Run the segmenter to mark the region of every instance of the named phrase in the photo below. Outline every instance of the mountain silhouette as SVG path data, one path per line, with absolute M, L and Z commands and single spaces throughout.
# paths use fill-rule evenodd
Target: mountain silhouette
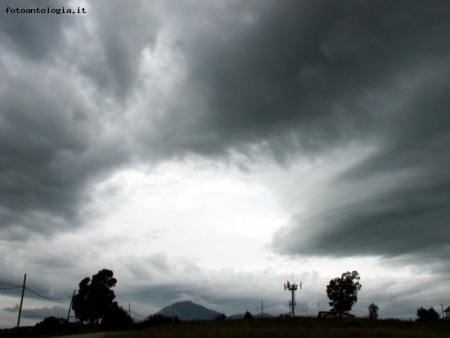
M 172 315 L 173 310 L 176 317 L 177 315 L 179 319 L 183 321 L 196 320 L 212 320 L 216 318 L 220 313 L 209 309 L 200 305 L 194 303 L 190 301 L 184 301 L 180 302 L 177 302 L 171 305 L 167 306 L 163 308 L 156 313 L 171 317 Z

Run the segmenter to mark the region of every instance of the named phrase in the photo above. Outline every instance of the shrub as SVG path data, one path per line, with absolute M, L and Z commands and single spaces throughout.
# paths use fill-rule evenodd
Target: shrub
M 215 317 L 215 320 L 224 320 L 226 319 L 226 315 L 223 313 L 220 314 Z
M 243 318 L 246 319 L 252 319 L 253 317 L 253 315 L 248 311 L 247 310 Z
M 417 321 L 429 322 L 438 321 L 440 316 L 439 313 L 436 312 L 433 307 L 430 307 L 428 310 L 422 307 L 417 309 L 417 317 L 418 317 Z
M 62 318 L 58 318 L 51 316 L 52 317 L 47 317 L 42 321 L 40 322 L 35 325 L 35 332 L 43 334 L 44 333 L 54 333 L 65 330 L 69 327 L 69 324 L 66 319 Z
M 123 307 L 118 305 L 115 301 L 112 305 L 106 314 L 102 322 L 102 326 L 109 328 L 116 329 L 126 329 L 130 327 L 134 322 L 133 318 L 129 316 L 129 314 Z
M 140 323 L 139 324 L 140 327 L 151 327 L 163 325 L 172 323 L 172 317 L 166 316 L 162 314 L 154 314 L 147 317 L 149 318 Z M 174 316 L 174 323 L 180 323 L 180 320 L 178 316 Z

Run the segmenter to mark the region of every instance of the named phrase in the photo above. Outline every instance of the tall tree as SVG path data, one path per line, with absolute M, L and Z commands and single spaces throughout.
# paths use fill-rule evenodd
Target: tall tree
M 80 282 L 78 294 L 73 298 L 73 309 L 77 318 L 83 322 L 88 322 L 92 324 L 98 324 L 105 316 L 113 305 L 113 301 L 115 297 L 114 291 L 110 289 L 116 285 L 117 281 L 113 276 L 113 271 L 107 269 L 103 269 L 93 276 L 92 280 L 88 277 L 85 278 Z
M 371 303 L 368 308 L 369 312 L 369 318 L 372 319 L 378 319 L 378 312 L 379 308 L 375 303 Z
M 338 311 L 340 318 L 342 312 L 351 310 L 352 306 L 357 300 L 357 292 L 361 289 L 362 285 L 359 283 L 360 277 L 357 271 L 350 272 L 346 272 L 342 274 L 342 276 L 331 280 L 327 286 L 327 294 L 330 300 L 329 305 L 333 307 L 333 310 Z

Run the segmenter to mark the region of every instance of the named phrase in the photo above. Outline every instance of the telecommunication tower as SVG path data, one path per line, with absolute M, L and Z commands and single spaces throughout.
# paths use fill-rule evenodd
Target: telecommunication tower
M 285 291 L 287 290 L 291 291 L 292 296 L 292 300 L 290 302 L 289 300 L 289 305 L 291 308 L 291 313 L 293 318 L 295 315 L 295 307 L 296 303 L 295 298 L 295 292 L 298 288 L 298 286 L 301 290 L 302 286 L 302 282 L 301 281 L 299 285 L 294 283 L 291 284 L 288 280 L 287 282 L 284 286 Z

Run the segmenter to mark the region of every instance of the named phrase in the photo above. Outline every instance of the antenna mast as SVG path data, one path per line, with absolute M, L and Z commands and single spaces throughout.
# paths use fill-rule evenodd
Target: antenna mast
M 288 280 L 287 282 L 284 286 L 285 291 L 287 290 L 291 291 L 292 296 L 292 300 L 288 302 L 291 309 L 291 313 L 293 318 L 295 315 L 295 307 L 296 303 L 295 298 L 295 291 L 298 289 L 299 285 L 301 290 L 302 286 L 302 282 L 300 282 L 300 285 L 293 283 L 291 284 Z

